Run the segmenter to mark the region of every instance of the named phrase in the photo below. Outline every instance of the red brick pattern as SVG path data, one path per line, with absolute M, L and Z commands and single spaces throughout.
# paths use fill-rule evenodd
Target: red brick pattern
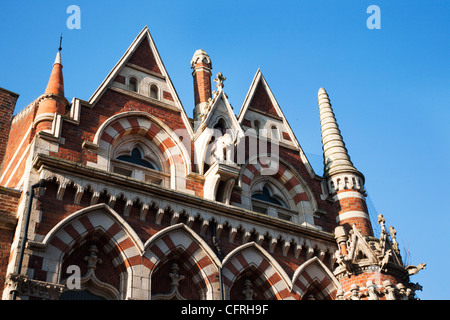
M 157 63 L 153 53 L 151 49 L 147 38 L 144 38 L 139 45 L 136 50 L 130 58 L 129 61 L 131 63 L 147 69 L 157 73 L 162 74 L 162 73 Z
M 194 83 L 194 95 L 195 105 L 198 105 L 199 103 L 206 102 L 212 97 L 211 80 L 211 73 L 207 64 L 203 63 L 199 63 L 195 65 L 195 68 L 204 68 L 196 71 L 193 77 Z
M 251 102 L 250 104 L 251 108 L 259 110 L 265 113 L 271 114 L 272 115 L 279 116 L 262 82 L 260 81 L 257 87 Z
M 11 227 L 0 227 L 0 283 L 4 284 L 5 282 L 7 266 L 10 261 L 11 256 L 15 248 L 10 248 L 13 241 L 15 229 Z M 15 219 L 18 205 L 20 198 L 20 193 L 0 187 L 0 217 L 2 220 L 6 218 L 12 221 Z M 3 292 L 3 285 L 0 285 L 0 296 Z
M 11 121 L 12 117 L 18 97 L 18 95 L 12 93 L 1 88 L 0 89 L 0 169 L 1 169 L 5 155 L 8 140 L 11 126 Z

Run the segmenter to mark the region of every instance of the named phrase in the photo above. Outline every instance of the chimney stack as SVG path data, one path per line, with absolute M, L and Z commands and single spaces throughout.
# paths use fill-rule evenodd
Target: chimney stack
M 199 49 L 195 53 L 191 61 L 191 67 L 194 71 L 192 73 L 194 82 L 195 105 L 194 112 L 194 121 L 201 121 L 201 115 L 204 114 L 206 108 L 208 104 L 208 100 L 212 97 L 211 81 L 212 69 L 212 65 L 211 60 L 207 53 L 203 50 Z

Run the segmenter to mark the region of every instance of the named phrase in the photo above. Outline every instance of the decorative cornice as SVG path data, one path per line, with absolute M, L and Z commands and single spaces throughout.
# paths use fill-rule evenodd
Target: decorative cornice
M 125 195 L 131 201 L 138 197 L 147 206 L 154 201 L 158 202 L 162 211 L 168 206 L 182 211 L 186 208 L 195 217 L 201 210 L 201 218 L 206 221 L 210 219 L 215 214 L 219 221 L 227 222 L 249 231 L 256 229 L 260 235 L 269 236 L 276 240 L 288 242 L 294 241 L 300 245 L 315 246 L 319 249 L 332 253 L 335 248 L 335 243 L 332 234 L 322 231 L 302 226 L 294 223 L 223 203 L 209 200 L 196 196 L 120 175 L 45 155 L 39 154 L 34 160 L 33 165 L 41 174 L 41 179 L 57 179 L 62 193 L 69 182 L 76 182 L 81 194 L 84 187 L 88 185 L 99 186 L 94 192 L 100 192 L 106 188 L 113 198 L 120 193 Z

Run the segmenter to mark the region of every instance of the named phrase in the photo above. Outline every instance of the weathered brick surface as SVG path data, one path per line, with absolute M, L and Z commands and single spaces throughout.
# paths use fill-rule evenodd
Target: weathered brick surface
M 3 284 L 5 283 L 6 271 L 8 264 L 10 260 L 11 246 L 14 236 L 18 203 L 20 200 L 21 193 L 16 191 L 0 187 L 0 291 L 1 295 L 3 291 Z

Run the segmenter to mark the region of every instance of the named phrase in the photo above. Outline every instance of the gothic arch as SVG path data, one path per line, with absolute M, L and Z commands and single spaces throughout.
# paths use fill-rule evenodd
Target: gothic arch
M 132 269 L 133 265 L 139 264 L 141 260 L 140 258 L 143 251 L 143 244 L 135 232 L 127 222 L 111 208 L 104 204 L 99 204 L 85 208 L 74 213 L 62 220 L 48 232 L 40 245 L 44 248 L 42 255 L 46 262 L 46 271 L 51 274 L 59 284 L 62 280 L 64 259 L 72 253 L 78 246 L 84 242 L 86 238 L 96 235 L 98 239 L 102 238 L 103 249 L 112 254 L 107 260 L 111 260 L 115 268 L 119 271 L 121 295 L 124 297 L 128 281 L 132 281 Z M 96 282 L 92 277 L 89 280 Z
M 145 243 L 144 250 L 143 263 L 149 270 L 149 275 L 150 283 L 154 273 L 162 265 L 166 263 L 171 256 L 175 254 L 181 257 L 180 264 L 183 263 L 184 267 L 192 273 L 192 279 L 197 287 L 202 289 L 201 299 L 212 299 L 214 293 L 216 293 L 219 287 L 218 280 L 218 270 L 221 264 L 217 256 L 204 240 L 185 224 L 181 223 L 165 228 L 154 235 Z M 148 288 L 152 288 L 151 282 Z
M 293 296 L 297 299 L 308 299 L 308 293 L 315 294 L 316 298 L 325 299 L 334 299 L 336 295 L 337 291 L 340 287 L 340 283 L 339 282 L 332 273 L 317 257 L 313 257 L 298 267 L 293 276 L 292 281 L 293 284 L 292 291 Z
M 291 283 L 287 274 L 274 258 L 265 250 L 260 246 L 254 242 L 250 242 L 235 249 L 226 256 L 223 261 L 223 276 L 226 294 L 229 299 L 230 291 L 233 285 L 244 272 L 251 268 L 258 271 L 259 277 L 258 282 L 266 284 L 267 291 L 263 293 L 265 299 L 275 299 L 280 300 L 289 298 Z
M 190 157 L 186 147 L 175 132 L 159 119 L 147 113 L 139 111 L 129 111 L 112 116 L 106 120 L 98 129 L 93 140 L 93 146 L 98 149 L 98 166 L 105 170 L 109 170 L 109 158 L 111 154 L 112 145 L 121 138 L 127 135 L 134 135 L 139 136 L 154 144 L 157 150 L 163 155 L 163 159 L 160 159 L 169 170 L 171 178 L 171 187 L 175 189 L 177 177 L 185 177 L 191 172 Z M 185 133 L 180 135 L 184 137 Z

